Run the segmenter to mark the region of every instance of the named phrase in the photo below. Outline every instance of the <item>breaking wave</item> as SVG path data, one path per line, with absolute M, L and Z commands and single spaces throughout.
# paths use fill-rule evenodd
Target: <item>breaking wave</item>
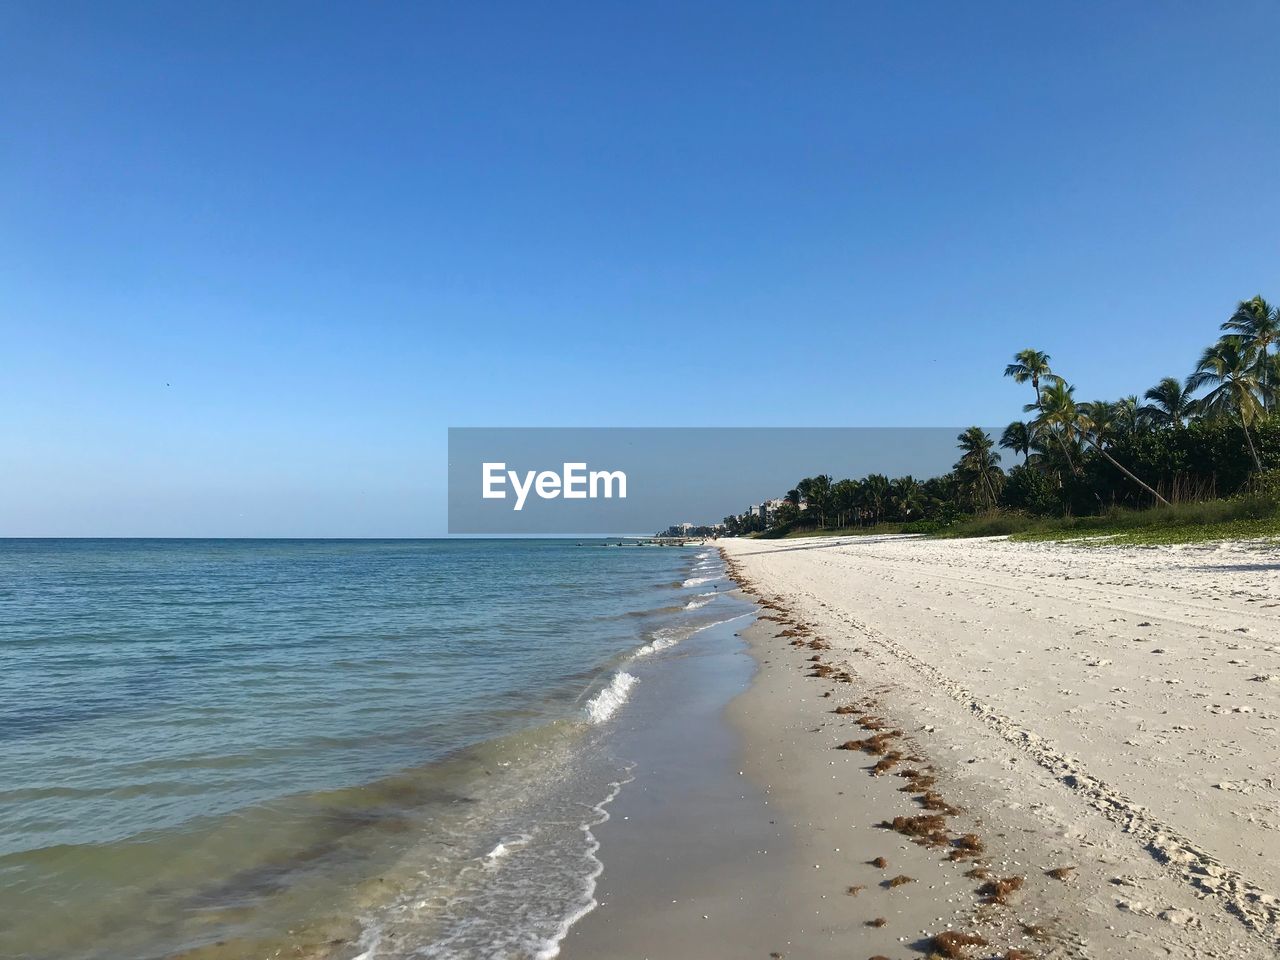
M 611 682 L 586 704 L 584 711 L 589 721 L 594 724 L 601 723 L 609 719 L 628 698 L 631 688 L 638 682 L 636 677 L 624 671 L 618 671 L 613 676 Z
M 683 581 L 682 586 L 683 587 L 687 588 L 711 582 L 718 578 L 714 577 L 691 577 Z

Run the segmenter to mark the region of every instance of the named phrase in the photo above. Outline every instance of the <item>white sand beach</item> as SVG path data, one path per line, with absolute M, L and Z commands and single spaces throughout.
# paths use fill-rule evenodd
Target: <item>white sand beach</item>
M 749 636 L 762 667 L 753 690 L 735 704 L 752 776 L 774 793 L 778 763 L 809 770 L 787 780 L 779 814 L 824 831 L 855 807 L 862 822 L 833 867 L 851 874 L 880 846 L 918 858 L 923 848 L 870 822 L 889 777 L 854 776 L 877 757 L 833 748 L 877 728 L 900 732 L 904 755 L 895 770 L 926 763 L 948 808 L 948 832 L 981 837 L 981 856 L 960 856 L 958 866 L 990 872 L 966 878 L 946 849 L 930 850 L 933 873 L 916 864 L 915 883 L 882 895 L 869 881 L 851 879 L 902 910 L 914 896 L 928 906 L 907 912 L 888 944 L 853 937 L 870 905 L 865 895 L 830 902 L 820 909 L 847 913 L 846 956 L 920 955 L 948 905 L 959 930 L 967 897 L 974 931 L 991 942 L 955 955 L 1067 956 L 1098 957 L 1275 957 L 1280 925 L 1280 548 L 1249 543 L 1144 549 L 981 540 L 933 541 L 899 537 L 721 541 L 746 590 L 772 609 Z M 994 899 L 982 883 L 1005 877 L 1022 877 L 1017 892 Z M 903 792 L 878 821 L 922 812 Z M 849 799 L 827 799 L 816 819 L 811 806 L 833 793 L 823 770 Z M 831 706 L 848 702 L 858 709 L 833 716 Z M 859 726 L 857 712 L 884 720 Z M 805 676 L 817 662 L 826 676 Z M 834 955 L 798 948 L 794 955 Z

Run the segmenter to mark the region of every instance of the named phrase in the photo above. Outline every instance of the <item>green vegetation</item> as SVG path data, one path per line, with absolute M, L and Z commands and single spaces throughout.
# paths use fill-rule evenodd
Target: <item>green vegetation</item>
M 971 427 L 957 437 L 960 457 L 948 474 L 921 481 L 909 476 L 892 479 L 880 474 L 836 481 L 824 473 L 801 480 L 774 509 L 724 518 L 728 534 L 773 537 L 909 532 L 942 537 L 1011 535 L 1023 539 L 1094 538 L 1096 542 L 1146 544 L 1280 536 L 1280 312 L 1260 296 L 1239 303 L 1187 378 L 1166 377 L 1139 396 L 1085 402 L 1076 399 L 1074 386 L 1052 369 L 1049 355 L 1033 348 L 1018 352 L 1003 373 L 1017 384 L 1030 384 L 1035 399 L 1022 408 L 1029 417 L 1007 425 L 997 443 L 980 427 Z M 1007 451 L 1016 460 L 1006 471 L 997 448 Z
M 1099 515 L 1050 517 L 1003 510 L 963 517 L 949 524 L 928 520 L 826 529 L 797 526 L 785 531 L 775 527 L 755 535 L 762 538 L 902 534 L 920 534 L 943 538 L 1006 536 L 1022 541 L 1069 540 L 1102 545 L 1163 545 L 1234 539 L 1280 539 L 1280 501 L 1269 495 L 1252 495 L 1225 500 L 1194 501 L 1143 510 L 1116 508 Z
M 940 536 L 963 537 L 1009 535 L 1018 540 L 1081 540 L 1103 544 L 1170 544 L 1222 539 L 1280 537 L 1280 512 L 1273 496 L 1250 495 L 1231 499 L 1181 503 L 1144 510 L 1114 509 L 1103 514 L 1090 516 L 1034 517 L 1023 514 L 995 514 L 969 518 L 941 531 Z
M 797 526 L 790 529 L 781 529 L 775 526 L 755 535 L 759 538 L 764 539 L 786 538 L 839 537 L 855 535 L 863 535 L 867 536 L 904 533 L 904 525 L 897 523 L 885 523 L 875 525 L 838 528 L 820 528 Z

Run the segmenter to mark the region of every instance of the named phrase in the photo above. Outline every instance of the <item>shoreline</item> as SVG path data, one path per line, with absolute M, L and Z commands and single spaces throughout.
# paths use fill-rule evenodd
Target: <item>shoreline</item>
M 936 935 L 970 935 L 977 921 L 977 906 L 964 898 L 961 887 L 981 884 L 962 875 L 974 865 L 963 858 L 938 866 L 934 853 L 878 826 L 886 816 L 912 815 L 920 811 L 899 789 L 901 779 L 869 776 L 870 763 L 858 753 L 830 753 L 826 740 L 844 718 L 830 712 L 852 700 L 846 693 L 823 696 L 826 685 L 811 678 L 810 646 L 791 646 L 792 630 L 770 599 L 759 606 L 751 625 L 735 633 L 753 665 L 748 685 L 718 709 L 722 753 L 710 759 L 702 746 L 650 740 L 650 748 L 666 749 L 681 777 L 688 773 L 691 755 L 712 766 L 717 789 L 682 798 L 686 785 L 673 777 L 657 784 L 639 779 L 628 787 L 676 793 L 656 801 L 662 812 L 645 811 L 646 800 L 624 792 L 615 803 L 613 818 L 596 831 L 601 847 L 600 907 L 580 920 L 562 943 L 561 960 L 610 960 L 642 956 L 718 958 L 802 956 L 822 960 L 926 951 Z M 1025 943 L 1030 935 L 1005 923 L 999 933 L 987 929 L 989 942 Z
M 1272 802 L 1277 692 L 1251 672 L 1280 664 L 1280 647 L 1262 639 L 1271 604 L 1280 609 L 1280 551 L 1247 546 L 1223 550 L 1098 550 L 994 541 L 925 542 L 904 538 L 828 538 L 821 541 L 730 541 L 720 544 L 732 580 L 761 609 L 740 637 L 755 666 L 749 684 L 719 714 L 734 744 L 724 762 L 741 780 L 734 798 L 608 825 L 601 831 L 602 907 L 577 924 L 563 943 L 565 960 L 643 957 L 902 958 L 929 956 L 1033 958 L 1274 957 L 1276 902 L 1268 892 L 1278 852 Z M 1201 634 L 1229 640 L 1218 653 L 1232 668 L 1234 708 L 1214 705 L 1225 693 L 1204 693 L 1217 677 L 1211 645 L 1186 645 Z M 714 822 L 718 803 L 735 828 L 713 835 L 680 817 Z M 1181 805 L 1207 796 L 1209 803 L 1189 811 L 1200 825 L 1175 820 Z M 1244 766 L 1254 772 L 1253 786 L 1221 787 Z M 1179 755 L 1170 746 L 1190 727 L 1201 736 Z M 1253 740 L 1227 758 L 1222 744 Z M 1208 614 L 1204 598 L 1218 598 L 1218 614 Z M 1248 810 L 1223 810 L 1226 796 Z M 1226 718 L 1212 731 L 1204 716 Z M 1207 620 L 1179 620 L 1198 610 Z
M 735 540 L 686 558 L 660 607 L 613 616 L 638 643 L 601 662 L 587 685 L 554 696 L 569 713 L 415 769 L 337 792 L 300 795 L 286 831 L 237 818 L 191 852 L 223 851 L 229 838 L 271 833 L 276 843 L 230 877 L 203 879 L 184 895 L 216 923 L 232 897 L 258 896 L 234 936 L 193 942 L 176 957 L 231 960 L 289 948 L 298 956 L 347 958 L 500 956 L 600 960 L 646 957 L 896 960 L 938 955 L 973 959 L 1213 957 L 1275 957 L 1280 916 L 1280 766 L 1280 548 L 1249 544 L 1139 550 L 871 536 L 782 541 Z

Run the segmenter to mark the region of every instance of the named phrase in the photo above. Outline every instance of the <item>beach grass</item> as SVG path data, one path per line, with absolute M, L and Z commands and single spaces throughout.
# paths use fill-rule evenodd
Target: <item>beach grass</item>
M 886 523 L 869 526 L 819 530 L 810 528 L 789 530 L 782 538 L 869 536 L 908 533 L 919 533 L 933 538 L 948 539 L 1006 536 L 1018 541 L 1070 541 L 1088 545 L 1146 546 L 1280 538 L 1280 502 L 1269 496 L 1248 496 L 1229 499 L 1182 503 L 1143 510 L 1115 508 L 1094 516 L 1039 517 L 1004 510 L 960 519 L 947 525 Z
M 1018 541 L 1071 541 L 1085 544 L 1138 546 L 1274 538 L 1280 537 L 1280 509 L 1273 499 L 1261 497 L 1244 497 L 1235 499 L 1185 503 L 1143 510 L 1113 509 L 1097 516 L 1037 518 L 1013 514 L 972 518 L 954 525 L 937 535 L 944 537 L 969 537 L 1007 535 Z
M 794 539 L 818 537 L 833 537 L 866 536 L 900 534 L 904 532 L 902 523 L 882 523 L 875 525 L 825 529 L 805 528 L 792 529 L 781 536 L 780 539 Z
M 1027 541 L 1046 540 L 1070 541 L 1101 546 L 1150 546 L 1250 540 L 1280 540 L 1280 515 L 1257 520 L 1246 518 L 1203 523 L 1157 524 L 1135 527 L 1111 533 L 1103 533 L 1086 531 L 1057 531 L 1030 532 L 1016 535 L 1011 539 Z

